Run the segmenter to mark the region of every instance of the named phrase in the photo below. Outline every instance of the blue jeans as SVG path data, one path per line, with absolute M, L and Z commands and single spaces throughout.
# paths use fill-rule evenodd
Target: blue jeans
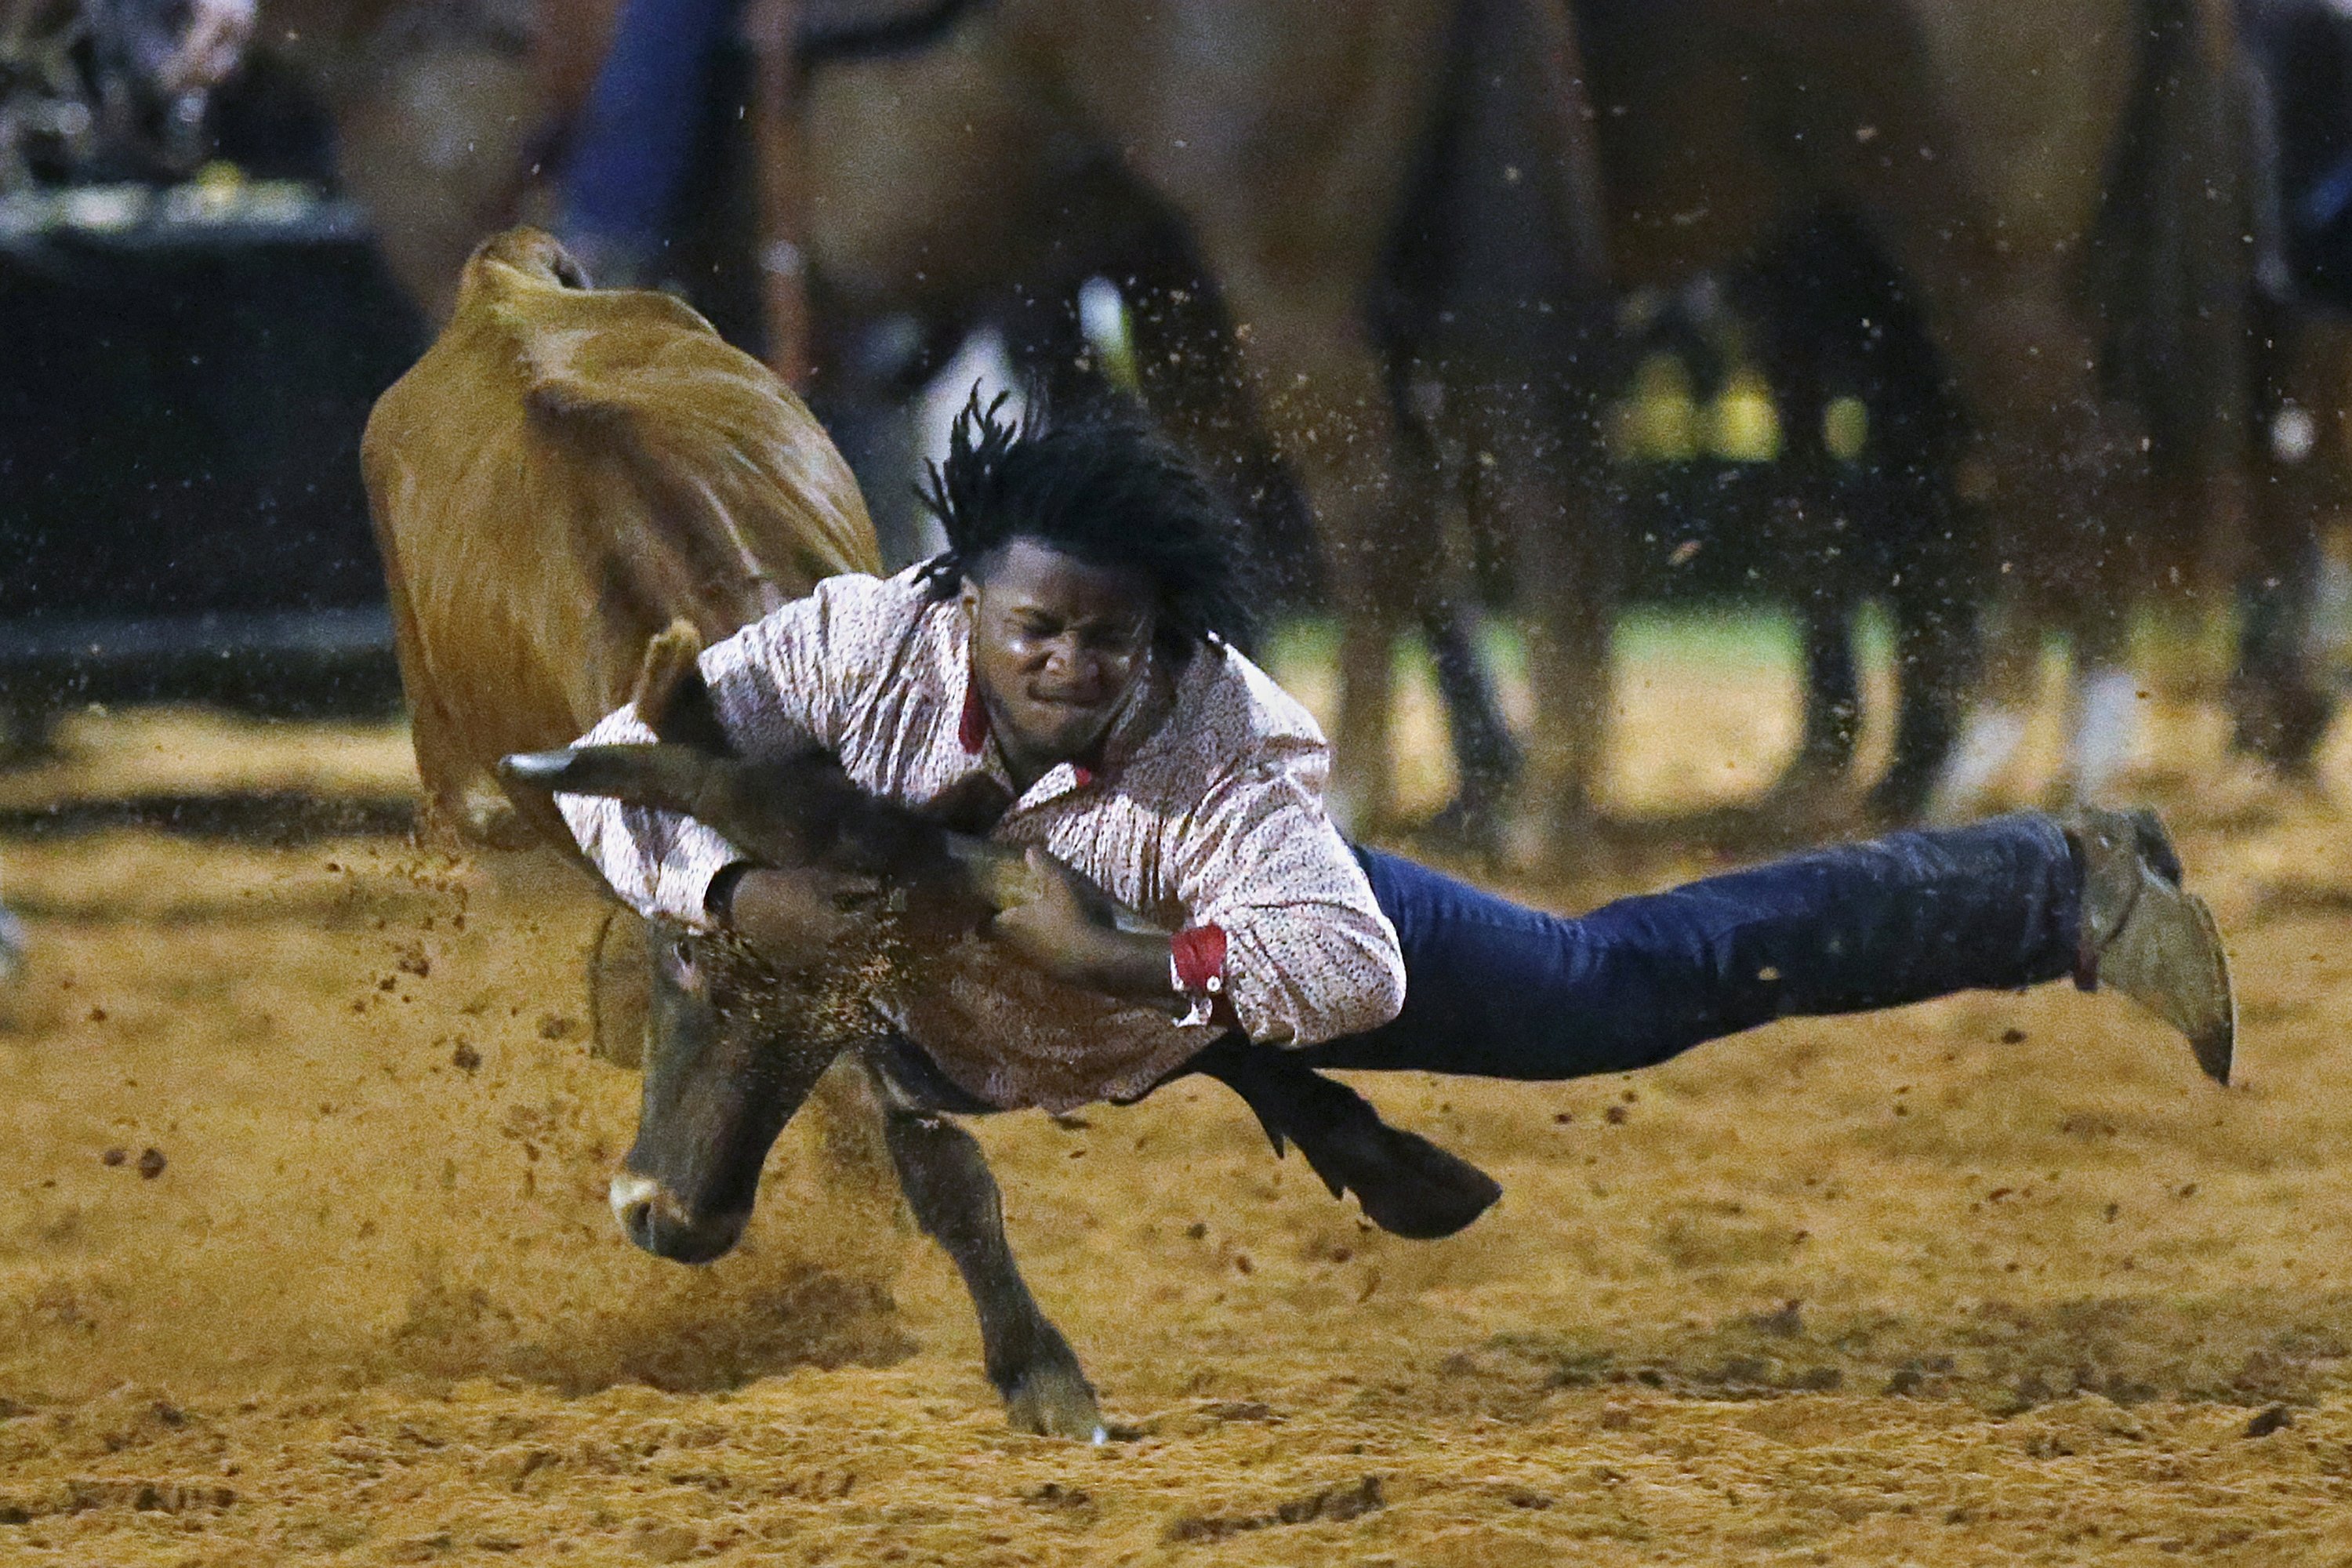
M 698 133 L 712 58 L 732 27 L 740 0 L 625 0 L 615 18 L 613 37 L 577 132 L 562 190 L 562 230 L 634 255 L 651 256 L 668 236 Z
M 1697 1044 L 1785 1016 L 1829 1015 L 1894 1006 L 1969 989 L 2018 989 L 2070 973 L 2076 944 L 2081 877 L 2062 828 L 2048 816 L 2021 813 L 1953 830 L 1898 833 L 1874 841 L 1831 847 L 1657 893 L 1626 898 L 1578 918 L 1531 910 L 1392 855 L 1358 849 L 1378 901 L 1399 932 L 1408 981 L 1403 1011 L 1388 1026 L 1285 1055 L 1307 1068 L 1424 1071 L 1548 1081 L 1650 1067 Z

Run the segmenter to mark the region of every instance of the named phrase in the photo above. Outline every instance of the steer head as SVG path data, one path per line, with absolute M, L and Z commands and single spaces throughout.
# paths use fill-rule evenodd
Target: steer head
M 919 980 L 919 956 L 974 932 L 996 911 L 1032 896 L 1033 871 L 1021 849 L 943 827 L 938 821 L 865 795 L 828 757 L 760 763 L 732 755 L 697 664 L 701 638 L 681 621 L 650 640 L 630 700 L 657 743 L 573 748 L 507 756 L 498 769 L 508 787 L 601 796 L 694 817 L 758 864 L 823 867 L 855 873 L 884 889 L 849 910 L 848 932 L 821 954 L 761 955 L 728 934 L 668 930 L 653 941 L 653 987 L 638 1134 L 612 1184 L 613 1205 L 625 1233 L 643 1248 L 684 1262 L 708 1262 L 731 1248 L 748 1219 L 767 1152 L 832 1062 L 882 1032 L 889 1002 Z
M 725 934 L 659 929 L 651 943 L 651 992 L 639 1130 L 610 1191 L 623 1231 L 646 1250 L 683 1262 L 707 1262 L 730 1250 L 749 1219 L 766 1153 L 835 1058 L 884 1028 L 875 1007 L 898 982 L 909 947 L 971 931 L 1029 874 L 1018 853 L 957 835 L 862 795 L 827 758 L 760 764 L 731 756 L 696 663 L 702 639 L 682 621 L 651 640 L 631 700 L 662 743 L 573 749 L 507 757 L 499 770 L 508 786 L 606 796 L 696 817 L 757 862 L 779 866 L 824 864 L 878 879 L 890 891 L 855 910 L 849 933 L 827 952 L 779 966 Z
M 651 944 L 651 991 L 638 1133 L 611 1184 L 611 1202 L 625 1233 L 640 1247 L 679 1262 L 708 1263 L 734 1247 L 753 1208 L 761 1170 L 773 1142 L 835 1059 L 885 1027 L 875 1006 L 889 994 L 903 942 L 906 900 L 873 900 L 857 909 L 848 933 L 825 951 L 775 963 L 730 935 L 656 925 Z M 503 761 L 499 773 L 510 784 L 607 796 L 694 816 L 765 864 L 913 862 L 902 837 L 859 837 L 845 827 L 860 795 L 828 761 L 764 766 L 670 742 L 520 754 Z
M 753 1209 L 761 1167 L 778 1136 L 840 1051 L 874 1026 L 838 977 L 782 976 L 727 936 L 672 931 L 655 942 L 653 988 L 638 1131 L 610 1186 L 611 1205 L 625 1234 L 638 1247 L 663 1258 L 693 1265 L 715 1260 L 735 1246 Z

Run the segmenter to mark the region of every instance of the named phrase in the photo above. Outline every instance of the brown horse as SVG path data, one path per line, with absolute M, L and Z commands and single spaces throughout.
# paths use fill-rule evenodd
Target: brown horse
M 2021 8 L 1984 0 L 1847 0 L 1762 8 L 1719 0 L 1580 0 L 1580 19 L 1601 131 L 1614 272 L 1622 281 L 1657 281 L 1747 260 L 1826 210 L 1853 222 L 1875 248 L 1921 321 L 1967 430 L 1955 488 L 1990 518 L 1991 571 L 2024 633 L 2004 644 L 1991 701 L 1959 750 L 1979 772 L 2039 661 L 2040 627 L 2068 631 L 2088 700 L 2074 736 L 2076 786 L 2095 792 L 2114 769 L 2126 614 L 2137 605 L 2208 603 L 2228 580 L 2218 549 L 2242 513 L 2246 453 L 2247 217 L 2240 180 L 2244 153 L 2231 91 L 2237 57 L 2225 0 L 2069 0 Z M 1970 789 L 1948 788 L 1948 809 L 1972 805 Z
M 1597 191 L 1582 95 L 1599 94 L 1611 270 L 1621 284 L 1669 279 L 1757 256 L 1828 209 L 1864 236 L 1932 345 L 1933 374 L 1960 410 L 1965 447 L 1921 504 L 1952 515 L 1927 533 L 1964 542 L 1988 516 L 1985 563 L 2025 625 L 2067 627 L 2094 692 L 2116 693 L 2126 605 L 2183 602 L 2215 588 L 2244 486 L 2246 420 L 2244 360 L 2240 155 L 2227 97 L 2236 50 L 2221 0 L 2066 0 L 2022 17 L 1990 1 L 1845 0 L 1760 9 L 1714 0 L 1584 0 L 1571 26 L 1556 0 L 1422 0 L 1339 9 L 1280 0 L 1113 9 L 1058 0 L 812 0 L 835 38 L 868 21 L 920 47 L 815 64 L 800 94 L 805 236 L 837 348 L 856 321 L 962 322 L 1011 295 L 1051 296 L 1090 270 L 1120 269 L 1139 237 L 1177 234 L 1217 303 L 1163 333 L 1144 363 L 1210 363 L 1211 396 L 1160 373 L 1145 386 L 1180 426 L 1265 425 L 1307 489 L 1349 626 L 1339 800 L 1370 820 L 1385 800 L 1387 638 L 1414 608 L 1458 603 L 1432 520 L 1443 506 L 1433 454 L 1460 453 L 1468 493 L 1526 552 L 1538 690 L 1558 705 L 1537 729 L 1531 796 L 1572 819 L 1597 742 L 1592 713 L 1613 539 L 1591 523 L 1578 482 L 1595 477 L 1576 384 L 1593 385 L 1594 344 L 1562 328 L 1560 307 L 1594 290 Z M 405 24 L 371 0 L 271 0 L 294 34 L 343 85 L 352 181 L 381 211 L 397 258 L 460 247 L 515 193 L 529 152 L 584 89 L 607 22 L 604 0 L 548 0 L 545 15 L 508 16 L 478 0 Z M 1937 688 L 1913 756 L 1939 749 L 1969 662 L 1970 562 L 1891 572 L 1890 593 L 1913 605 L 1903 660 Z M 1360 308 L 1416 224 L 1455 240 L 1432 270 L 1484 297 L 1484 318 L 1435 290 L 1387 313 Z M 1979 761 L 2011 728 L 2006 712 L 2035 661 L 2012 654 L 1961 752 Z M 2116 750 L 2095 700 L 2077 750 L 2094 786 Z M 835 353 L 819 372 L 827 403 L 856 384 L 860 353 Z M 1433 323 L 1463 329 L 1477 353 L 1424 351 Z M 1486 203 L 1486 222 L 1461 222 L 1465 194 Z M 446 262 L 402 268 L 429 289 Z
M 1449 424 L 1470 499 L 1528 552 L 1521 578 L 1544 595 L 1534 652 L 1540 703 L 1530 798 L 1574 805 L 1583 770 L 1573 704 L 1594 692 L 1594 605 L 1607 598 L 1570 555 L 1597 536 L 1577 520 L 1580 450 L 1560 437 L 1574 424 L 1577 325 L 1598 292 L 1586 125 L 1575 108 L 1574 42 L 1559 13 L 1536 0 L 1400 0 L 1336 8 L 1302 0 L 1171 5 L 1003 0 L 974 10 L 945 45 L 907 56 L 824 66 L 808 79 L 803 95 L 807 238 L 823 317 L 959 321 L 1018 284 L 1047 293 L 1097 268 L 1119 275 L 1137 237 L 1172 228 L 1216 298 L 1217 310 L 1168 333 L 1142 361 L 1228 359 L 1239 422 L 1265 431 L 1305 491 L 1343 636 L 1334 807 L 1360 827 L 1387 820 L 1393 642 L 1416 621 L 1443 626 L 1459 592 L 1444 549 L 1442 449 L 1401 395 L 1424 382 Z M 1219 403 L 1160 374 L 1143 387 L 1180 427 Z M 1505 750 L 1490 722 L 1460 746 L 1466 783 Z M 1400 300 L 1400 237 L 1417 249 Z M 1486 700 L 1467 680 L 1448 694 L 1473 709 Z
M 1173 233 L 1202 281 L 1151 301 L 1146 395 L 1181 436 L 1216 456 L 1236 429 L 1264 430 L 1305 489 L 1345 634 L 1336 803 L 1359 823 L 1388 817 L 1392 643 L 1417 620 L 1434 634 L 1455 707 L 1465 792 L 1493 805 L 1511 746 L 1473 658 L 1441 521 L 1448 498 L 1441 451 L 1487 535 L 1522 542 L 1521 579 L 1537 590 L 1534 689 L 1543 694 L 1529 795 L 1576 814 L 1588 751 L 1575 705 L 1594 700 L 1599 616 L 1580 482 L 1592 475 L 1578 310 L 1599 296 L 1588 127 L 1577 106 L 1573 37 L 1550 0 L 1395 0 L 1335 8 L 1301 0 L 1160 5 L 1008 0 L 945 6 L 838 0 L 812 7 L 809 70 L 798 98 L 803 237 L 827 316 L 814 392 L 835 408 L 859 387 L 855 324 L 898 317 L 961 325 L 1015 295 L 1054 294 Z M 576 108 L 610 16 L 604 0 L 545 0 L 536 15 L 480 0 L 421 12 L 368 0 L 268 0 L 260 36 L 312 64 L 336 109 L 346 184 L 376 212 L 396 274 L 440 311 L 457 257 L 521 203 L 554 127 Z M 917 47 L 877 53 L 854 45 L 896 25 Z M 1423 287 L 1399 292 L 1401 237 Z

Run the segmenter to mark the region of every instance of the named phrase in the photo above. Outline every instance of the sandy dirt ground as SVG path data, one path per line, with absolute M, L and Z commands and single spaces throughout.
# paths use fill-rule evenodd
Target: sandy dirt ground
M 1635 1077 L 1533 1087 L 1414 1079 L 1360 1080 L 1389 1113 L 1480 1161 L 1506 1184 L 1502 1205 L 1461 1237 L 1427 1245 L 1379 1235 L 1265 1143 L 1222 1089 L 1181 1085 L 1137 1107 L 982 1123 L 1032 1283 L 1083 1353 L 1122 1432 L 1099 1448 L 1012 1435 L 978 1369 L 977 1332 L 953 1272 L 871 1192 L 849 1191 L 791 1130 L 745 1247 L 705 1271 L 658 1263 L 627 1247 L 604 1208 L 604 1180 L 632 1131 L 634 1079 L 587 1057 L 578 964 L 586 908 L 284 804 L 284 790 L 396 807 L 411 784 L 398 733 L 142 714 L 78 720 L 61 763 L 0 782 L 0 885 L 36 942 L 28 975 L 0 1005 L 0 1562 L 90 1564 L 556 1562 L 1390 1563 L 2352 1562 L 2352 1182 L 2344 1033 L 2352 1015 L 2352 837 L 2326 790 L 2288 791 L 2209 769 L 2213 716 L 2181 711 L 2153 754 L 2198 776 L 2168 787 L 2190 863 L 2231 932 L 2245 1001 L 2239 1087 L 2205 1084 L 2180 1047 L 2109 997 L 1973 995 L 1867 1019 L 1778 1025 Z M 1626 813 L 1704 808 L 1756 789 L 1788 741 L 1786 676 L 1659 645 L 1629 661 L 1613 795 Z M 1725 864 L 1723 851 L 1643 829 L 1620 835 L 1591 880 L 1534 894 L 1566 909 Z M 259 798 L 158 831 L 99 808 L 123 796 Z M 2336 747 L 2327 785 L 2352 792 L 2352 748 Z

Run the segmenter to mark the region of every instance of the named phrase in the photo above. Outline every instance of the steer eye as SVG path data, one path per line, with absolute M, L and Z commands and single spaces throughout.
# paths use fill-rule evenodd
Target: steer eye
M 699 996 L 707 987 L 707 973 L 704 966 L 697 961 L 691 938 L 681 936 L 667 943 L 662 958 L 666 976 L 671 984 L 683 992 Z

